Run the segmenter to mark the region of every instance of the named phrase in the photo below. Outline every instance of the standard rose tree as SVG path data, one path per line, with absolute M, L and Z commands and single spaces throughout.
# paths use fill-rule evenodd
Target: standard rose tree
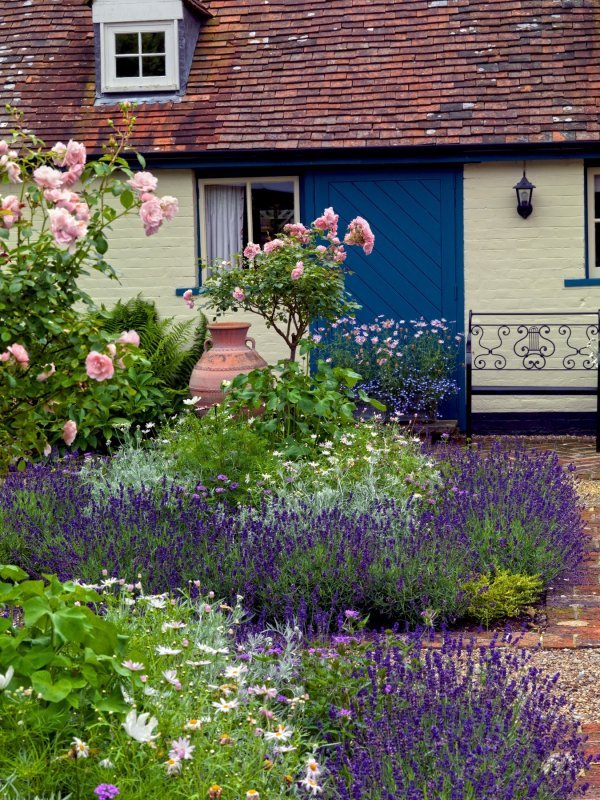
M 135 122 L 129 107 L 124 106 L 121 127 L 113 126 L 109 144 L 100 158 L 89 162 L 84 145 L 72 140 L 49 147 L 26 130 L 15 112 L 15 129 L 7 140 L 0 140 L 0 181 L 14 189 L 0 197 L 0 469 L 24 457 L 50 452 L 52 443 L 62 441 L 68 445 L 95 446 L 98 430 L 108 439 L 114 426 L 114 409 L 130 408 L 133 414 L 156 401 L 150 381 L 144 378 L 145 361 L 138 352 L 139 337 L 135 331 L 125 331 L 114 341 L 98 327 L 92 316 L 75 310 L 76 304 L 92 306 L 92 301 L 78 285 L 80 276 L 91 269 L 115 277 L 105 257 L 108 247 L 106 233 L 119 217 L 137 211 L 146 234 L 153 235 L 178 212 L 176 198 L 156 195 L 157 179 L 148 171 L 134 173 L 124 156 Z
M 215 267 L 201 290 L 218 316 L 239 309 L 258 314 L 286 343 L 290 352 L 290 360 L 295 361 L 298 348 L 311 323 L 318 319 L 328 322 L 332 322 L 358 308 L 345 291 L 344 280 L 349 271 L 343 266 L 347 256 L 345 245 L 359 245 L 368 256 L 373 250 L 374 236 L 367 221 L 360 216 L 352 220 L 342 241 L 338 236 L 339 215 L 329 208 L 307 228 L 300 223 L 286 225 L 282 234 L 263 246 L 250 242 L 244 250 L 241 266 L 221 265 Z M 193 307 L 192 293 L 190 289 L 183 296 L 189 307 Z

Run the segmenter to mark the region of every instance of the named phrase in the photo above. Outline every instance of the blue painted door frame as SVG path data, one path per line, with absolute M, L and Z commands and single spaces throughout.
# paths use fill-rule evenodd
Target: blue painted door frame
M 357 317 L 367 320 L 381 314 L 398 319 L 414 319 L 422 316 L 429 320 L 442 317 L 455 323 L 460 332 L 464 324 L 463 167 L 436 167 L 429 168 L 357 168 L 308 172 L 304 175 L 301 187 L 301 217 L 309 221 L 320 215 L 325 207 L 332 206 L 339 215 L 342 232 L 353 217 L 360 215 L 369 221 L 376 237 L 375 250 L 367 257 L 356 247 L 350 248 L 347 263 L 352 273 L 347 282 L 348 289 L 363 308 Z M 461 385 L 461 397 L 444 409 L 444 417 L 458 417 L 462 427 L 464 423 L 464 370 L 461 366 L 457 377 Z

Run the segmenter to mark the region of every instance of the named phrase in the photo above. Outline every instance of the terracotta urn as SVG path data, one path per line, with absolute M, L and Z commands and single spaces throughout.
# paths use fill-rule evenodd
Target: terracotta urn
M 225 396 L 221 389 L 223 381 L 230 381 L 241 373 L 247 374 L 253 370 L 266 367 L 268 363 L 255 351 L 255 340 L 248 336 L 249 322 L 220 322 L 208 324 L 210 338 L 205 341 L 205 351 L 193 369 L 189 384 L 190 396 L 200 398 L 195 405 L 196 410 L 201 412 L 221 402 Z

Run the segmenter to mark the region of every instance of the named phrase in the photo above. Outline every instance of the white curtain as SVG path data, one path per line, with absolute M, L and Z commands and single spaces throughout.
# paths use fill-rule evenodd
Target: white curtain
M 245 186 L 217 185 L 205 185 L 206 242 L 206 252 L 205 257 L 210 267 L 216 260 L 223 261 L 230 261 L 236 253 L 240 253 L 244 247 L 243 238 Z

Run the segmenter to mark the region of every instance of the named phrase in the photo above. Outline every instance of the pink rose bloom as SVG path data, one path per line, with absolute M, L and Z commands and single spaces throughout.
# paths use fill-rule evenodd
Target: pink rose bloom
M 179 206 L 177 198 L 170 196 L 163 196 L 160 201 L 161 208 L 163 212 L 164 217 L 167 221 L 171 221 L 179 211 Z
M 64 186 L 70 186 L 74 185 L 81 176 L 84 169 L 84 164 L 80 165 L 71 166 L 67 172 L 62 173 L 62 181 Z
M 138 334 L 135 330 L 131 330 L 127 331 L 123 331 L 120 337 L 116 341 L 117 343 L 133 345 L 133 346 L 138 347 L 140 346 L 140 338 Z
M 245 299 L 245 295 L 243 291 L 240 287 L 235 287 L 232 293 L 232 297 L 238 302 L 240 303 L 244 301 Z
M 10 357 L 10 353 L 7 351 L 6 351 L 0 354 L 0 362 L 6 362 L 8 361 Z
M 272 251 L 285 245 L 285 242 L 280 239 L 276 238 L 276 239 L 266 242 L 264 246 L 264 251 L 266 255 Z
M 253 260 L 257 254 L 261 252 L 261 248 L 259 244 L 251 243 L 248 243 L 243 252 L 244 257 L 250 260 Z
M 21 216 L 21 204 L 18 197 L 14 195 L 7 195 L 2 201 L 0 208 L 4 213 L 0 214 L 0 225 L 9 230 Z
M 303 274 L 304 270 L 304 266 L 302 261 L 298 261 L 295 267 L 291 273 L 291 279 L 294 281 L 298 280 Z
M 20 364 L 24 369 L 29 362 L 29 356 L 26 350 L 21 344 L 15 343 L 7 348 L 7 352 L 12 355 L 16 362 Z
M 335 248 L 333 255 L 333 260 L 338 263 L 342 263 L 347 259 L 347 254 L 344 249 L 343 245 Z
M 51 231 L 55 241 L 58 246 L 64 249 L 69 249 L 70 253 L 74 251 L 77 240 L 84 238 L 87 233 L 87 226 L 85 221 L 77 219 L 73 216 L 64 208 L 57 208 L 49 210 L 48 214 L 51 225 Z
M 164 216 L 160 200 L 153 196 L 152 198 L 142 203 L 139 213 L 140 218 L 144 226 L 145 234 L 150 236 L 156 233 L 163 224 Z
M 75 439 L 77 435 L 77 427 L 76 422 L 72 420 L 69 420 L 64 424 L 63 429 L 62 438 L 67 446 L 71 446 Z
M 78 194 L 68 189 L 47 189 L 44 194 L 45 201 L 54 203 L 59 207 L 65 209 L 71 213 L 75 212 L 77 207 L 81 202 Z
M 117 353 L 117 349 L 115 344 L 114 343 L 110 343 L 107 345 L 107 349 L 110 355 L 110 357 L 114 359 Z
M 69 170 L 73 169 L 78 170 L 80 175 L 86 162 L 86 149 L 84 145 L 73 140 L 70 140 L 66 148 L 63 161 L 62 166 L 67 166 Z
M 114 366 L 111 358 L 96 351 L 91 351 L 86 358 L 85 364 L 87 374 L 90 378 L 99 382 L 113 377 L 114 373 Z
M 67 150 L 67 146 L 61 142 L 57 142 L 52 149 L 52 156 L 54 163 L 58 166 L 64 166 L 65 161 L 65 157 Z
M 316 247 L 316 251 L 322 254 L 326 253 L 327 251 L 327 247 L 323 245 L 320 245 Z
M 309 239 L 309 232 L 307 228 L 301 223 L 295 223 L 291 224 L 284 225 L 284 231 L 290 236 L 299 240 L 304 243 L 308 243 Z
M 47 190 L 60 189 L 63 184 L 63 173 L 58 170 L 48 166 L 42 166 L 33 171 L 33 179 L 37 186 Z
M 40 382 L 44 382 L 57 371 L 56 370 L 54 363 L 51 363 L 48 369 L 38 374 L 36 379 Z
M 5 165 L 10 184 L 19 184 L 23 182 L 20 176 L 21 171 L 19 166 L 17 163 L 9 161 Z
M 143 171 L 135 174 L 133 178 L 129 179 L 126 183 L 135 191 L 141 193 L 149 192 L 150 193 L 156 190 L 158 183 L 157 179 L 151 172 Z
M 4 140 L 0 140 L 0 156 L 6 155 L 8 153 L 9 147 L 8 143 Z
M 183 298 L 188 308 L 193 309 L 194 307 L 193 291 L 190 288 L 183 293 Z
M 313 222 L 313 226 L 321 230 L 328 230 L 331 235 L 335 236 L 339 219 L 339 215 L 335 213 L 332 207 L 330 207 L 325 209 L 322 215 Z
M 367 221 L 361 217 L 357 217 L 349 223 L 347 234 L 344 239 L 345 244 L 362 246 L 365 254 L 370 255 L 373 249 L 375 240 L 374 235 Z

